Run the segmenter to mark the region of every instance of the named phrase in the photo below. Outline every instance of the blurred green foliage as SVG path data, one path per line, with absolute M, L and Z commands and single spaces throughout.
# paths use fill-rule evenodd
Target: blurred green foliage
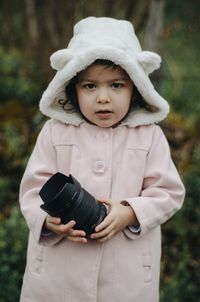
M 41 26 L 39 35 L 40 39 L 37 47 L 28 39 L 27 28 L 24 24 L 27 17 L 24 10 L 23 1 L 14 0 L 11 11 L 7 1 L 1 1 L 0 6 L 0 17 L 2 25 L 2 32 L 0 52 L 0 100 L 0 159 L 1 163 L 0 178 L 0 291 L 0 302 L 18 301 L 25 264 L 25 260 L 28 231 L 17 204 L 19 186 L 22 175 L 39 131 L 45 119 L 38 111 L 38 104 L 40 96 L 53 74 L 48 65 L 48 55 L 54 51 L 56 41 L 51 41 L 47 29 L 42 21 L 52 12 L 53 1 L 40 3 L 35 1 L 37 16 Z M 164 130 L 171 146 L 172 156 L 182 176 L 187 189 L 185 202 L 182 210 L 163 226 L 163 247 L 161 277 L 161 302 L 191 302 L 199 300 L 200 290 L 198 283 L 200 279 L 199 254 L 200 241 L 198 234 L 200 223 L 200 107 L 198 86 L 200 70 L 198 62 L 198 56 L 200 47 L 198 30 L 200 5 L 199 1 L 166 0 L 164 27 L 162 38 L 162 53 L 163 61 L 160 85 L 160 92 L 169 101 L 172 110 L 169 116 L 162 124 Z M 137 1 L 138 6 L 129 1 L 119 1 L 120 12 L 117 6 L 113 12 L 111 2 L 106 2 L 106 10 L 101 4 L 97 15 L 101 14 L 120 18 L 127 17 L 132 21 L 136 20 L 137 29 L 144 30 L 144 17 L 148 13 L 144 10 L 139 20 L 137 13 L 131 15 L 131 6 L 141 9 L 151 1 Z M 70 31 L 75 19 L 84 17 L 94 11 L 93 2 L 77 1 L 75 5 L 68 1 L 59 1 L 65 4 L 64 9 L 59 12 L 66 16 L 74 16 L 68 19 L 69 24 L 67 28 L 60 23 L 62 18 L 57 18 L 57 24 L 59 36 L 63 36 L 66 30 Z M 62 48 L 67 42 L 63 39 L 57 47 Z M 8 21 L 3 21 L 3 11 Z
M 188 26 L 180 22 L 176 22 L 168 25 L 164 34 L 163 40 L 163 50 L 164 62 L 163 66 L 166 77 L 162 82 L 161 87 L 161 91 L 165 94 L 167 99 L 172 101 L 170 103 L 173 109 L 187 117 L 195 112 L 197 117 L 200 118 L 200 103 L 197 101 L 199 97 L 199 92 L 197 88 L 198 86 L 200 70 L 200 65 L 197 64 L 198 60 L 200 45 L 200 41 L 198 46 L 197 42 L 199 39 L 199 32 L 192 29 Z
M 9 216 L 4 215 L 0 214 L 0 256 L 0 286 L 1 290 L 0 295 L 0 302 L 8 302 L 19 301 L 19 289 L 21 286 L 24 267 L 26 257 L 27 239 L 28 231 L 24 221 L 18 208 L 14 206 L 10 210 Z
M 1 56 L 0 65 L 1 74 L 0 76 L 1 98 L 1 102 L 6 102 L 18 99 L 25 105 L 34 104 L 36 101 L 35 97 L 39 96 L 40 90 L 39 91 L 40 86 L 38 86 L 38 80 L 34 82 L 34 74 L 36 74 L 36 64 L 32 62 L 26 62 L 25 58 L 22 53 L 15 49 L 9 52 L 6 52 L 2 49 L 0 49 L 0 58 Z
M 188 174 L 184 179 L 185 185 L 187 189 L 187 192 L 184 206 L 180 212 L 164 226 L 163 247 L 162 275 L 161 284 L 161 301 L 166 302 L 170 300 L 174 302 L 191 302 L 198 301 L 199 291 L 198 280 L 200 280 L 200 268 L 199 255 L 200 239 L 199 235 L 200 215 L 200 170 L 198 166 L 193 172 Z

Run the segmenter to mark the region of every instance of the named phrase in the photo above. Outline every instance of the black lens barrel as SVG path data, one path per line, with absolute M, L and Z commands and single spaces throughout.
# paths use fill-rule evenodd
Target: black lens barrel
M 44 185 L 41 189 L 39 193 L 40 196 L 44 202 L 41 206 L 42 209 L 52 216 L 61 218 L 61 222 L 65 224 L 71 220 L 75 220 L 76 222 L 75 228 L 83 230 L 88 234 L 94 232 L 94 227 L 98 224 L 104 219 L 107 214 L 107 211 L 105 205 L 98 203 L 95 199 L 91 194 L 81 187 L 80 183 L 70 174 L 69 177 L 63 174 L 58 172 L 51 177 Z

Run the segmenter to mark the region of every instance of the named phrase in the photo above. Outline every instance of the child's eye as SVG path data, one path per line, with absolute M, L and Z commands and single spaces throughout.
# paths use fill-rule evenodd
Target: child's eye
M 112 88 L 117 89 L 121 88 L 125 85 L 122 83 L 112 83 Z
M 83 85 L 83 87 L 89 90 L 92 90 L 96 88 L 95 84 L 91 83 L 87 83 Z

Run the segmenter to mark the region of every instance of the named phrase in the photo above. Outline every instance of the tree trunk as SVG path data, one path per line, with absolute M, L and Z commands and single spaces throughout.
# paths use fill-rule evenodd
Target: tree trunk
M 38 25 L 36 11 L 35 4 L 34 0 L 25 0 L 26 9 L 27 23 L 28 27 L 29 49 L 33 48 L 31 49 L 35 50 L 37 47 L 39 38 L 38 35 Z
M 163 24 L 164 12 L 165 0 L 152 0 L 149 7 L 149 15 L 145 32 L 143 43 L 143 49 L 144 49 L 155 52 L 161 54 L 161 39 L 163 31 Z M 156 89 L 159 91 L 160 83 L 162 79 L 162 70 L 158 68 L 150 77 Z
M 146 49 L 157 52 L 161 52 L 161 45 L 160 40 L 161 42 L 161 36 L 163 32 L 163 22 L 164 10 L 165 0 L 152 0 L 149 7 L 149 15 L 148 19 L 145 33 L 143 43 L 143 48 Z

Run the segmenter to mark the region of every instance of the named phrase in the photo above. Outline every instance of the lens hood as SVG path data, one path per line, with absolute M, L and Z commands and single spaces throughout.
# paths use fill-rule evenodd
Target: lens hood
M 83 230 L 88 234 L 94 232 L 94 227 L 98 224 L 104 219 L 107 214 L 107 211 L 105 205 L 101 204 L 90 194 L 85 189 L 81 187 L 80 183 L 71 175 L 67 176 L 59 172 L 51 177 L 43 186 L 40 191 L 39 194 L 43 201 L 44 202 L 41 206 L 42 209 L 52 216 L 61 218 L 61 222 L 65 224 L 71 220 L 75 220 L 76 222 L 75 228 Z

